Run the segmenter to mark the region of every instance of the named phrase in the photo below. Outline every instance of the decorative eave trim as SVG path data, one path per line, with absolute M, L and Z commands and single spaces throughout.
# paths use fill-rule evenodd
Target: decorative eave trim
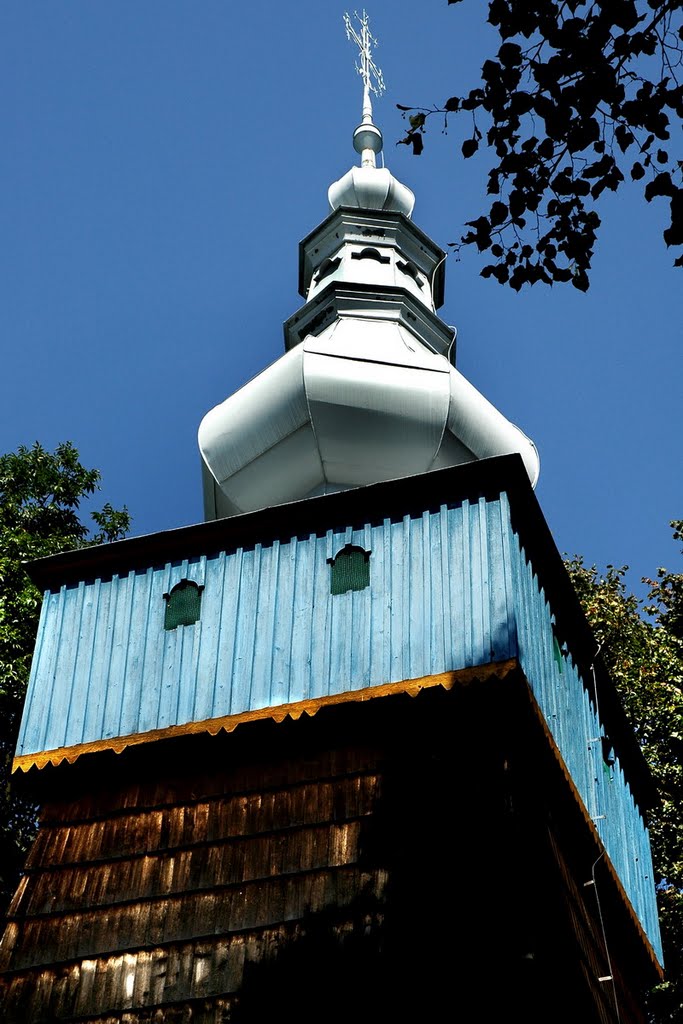
M 48 765 L 57 766 L 65 761 L 72 765 L 82 755 L 106 751 L 112 751 L 119 754 L 132 746 L 204 733 L 214 736 L 221 731 L 229 732 L 246 723 L 272 719 L 278 724 L 288 718 L 295 720 L 305 714 L 312 718 L 321 708 L 387 697 L 403 693 L 415 697 L 421 690 L 440 686 L 447 690 L 492 677 L 503 679 L 519 666 L 516 658 L 504 661 L 391 683 L 275 706 L 153 730 L 63 747 L 14 757 L 12 772 L 27 772 L 33 768 L 42 769 Z

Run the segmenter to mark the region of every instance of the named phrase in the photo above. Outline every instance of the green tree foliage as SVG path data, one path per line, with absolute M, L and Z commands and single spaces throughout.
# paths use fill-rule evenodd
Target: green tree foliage
M 641 611 L 639 599 L 628 593 L 624 581 L 625 568 L 608 567 L 603 575 L 576 557 L 567 562 L 567 567 L 604 659 L 623 700 L 624 705 L 659 790 L 660 804 L 651 811 L 649 825 L 657 887 L 667 981 L 649 994 L 650 1019 L 659 1023 L 683 1020 L 683 813 L 683 621 L 683 575 L 659 570 L 657 580 L 645 580 L 650 586 L 649 602 Z M 675 539 L 683 540 L 683 520 L 672 523 Z
M 16 886 L 28 846 L 35 831 L 35 807 L 13 791 L 10 782 L 10 774 L 35 639 L 42 596 L 27 575 L 24 562 L 76 547 L 120 539 L 129 530 L 130 519 L 127 509 L 117 511 L 108 503 L 99 511 L 91 513 L 97 529 L 93 535 L 79 517 L 80 501 L 95 493 L 101 477 L 97 470 L 84 468 L 75 447 L 67 441 L 50 453 L 37 443 L 0 457 L 0 916 L 4 913 L 8 901 Z
M 466 95 L 450 97 L 441 108 L 400 107 L 410 126 L 401 142 L 411 146 L 416 155 L 422 152 L 427 122 L 434 115 L 467 117 L 469 135 L 462 143 L 462 156 L 472 158 L 482 145 L 488 145 L 493 162 L 488 173 L 489 209 L 466 224 L 470 230 L 451 246 L 457 251 L 472 245 L 493 258 L 480 273 L 518 290 L 526 283 L 570 282 L 578 289 L 587 291 L 592 254 L 601 220 L 596 210 L 603 192 L 616 191 L 627 176 L 643 183 L 645 200 L 657 198 L 668 203 L 668 224 L 662 235 L 667 246 L 683 249 L 683 162 L 680 158 L 680 122 L 683 117 L 683 85 L 681 81 L 683 25 L 681 0 L 489 0 L 487 21 L 497 30 L 501 45 L 482 66 L 481 79 Z M 674 266 L 683 267 L 683 253 L 674 260 Z

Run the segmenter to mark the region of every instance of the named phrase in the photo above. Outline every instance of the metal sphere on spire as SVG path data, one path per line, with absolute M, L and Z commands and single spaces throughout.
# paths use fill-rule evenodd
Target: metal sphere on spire
M 359 58 L 355 68 L 363 80 L 363 112 L 362 121 L 354 131 L 353 140 L 354 148 L 361 158 L 361 166 L 352 167 L 340 180 L 333 183 L 327 193 L 332 210 L 344 206 L 400 212 L 410 217 L 413 209 L 415 198 L 411 190 L 401 183 L 385 167 L 377 168 L 376 155 L 382 151 L 383 142 L 381 130 L 373 123 L 371 96 L 372 92 L 378 97 L 386 90 L 382 72 L 373 59 L 372 49 L 378 45 L 376 38 L 370 32 L 368 14 L 364 9 L 361 15 L 354 11 L 357 29 L 348 13 L 344 13 L 344 22 L 348 39 L 358 46 Z
M 383 142 L 381 131 L 373 124 L 371 93 L 379 97 L 386 90 L 382 72 L 372 58 L 372 46 L 378 46 L 376 38 L 370 33 L 367 13 L 364 9 L 361 15 L 354 11 L 354 16 L 359 26 L 359 32 L 354 28 L 350 15 L 345 11 L 344 18 L 347 38 L 358 46 L 360 59 L 355 68 L 362 78 L 364 84 L 362 118 L 362 122 L 354 133 L 354 147 L 361 156 L 361 166 L 376 167 L 376 154 L 381 151 Z

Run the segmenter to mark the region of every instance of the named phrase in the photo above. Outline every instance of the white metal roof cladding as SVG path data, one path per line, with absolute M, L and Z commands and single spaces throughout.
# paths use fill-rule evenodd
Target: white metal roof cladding
M 387 168 L 365 167 L 353 167 L 342 178 L 331 185 L 328 191 L 328 199 L 332 210 L 344 206 L 400 212 L 409 217 L 413 211 L 415 198 L 411 190 L 396 179 Z
M 532 441 L 487 401 L 454 367 L 454 331 L 435 314 L 441 300 L 444 253 L 409 220 L 413 195 L 384 168 L 376 168 L 374 155 L 381 147 L 381 135 L 367 112 L 353 139 L 363 161 L 329 189 L 333 213 L 301 243 L 300 286 L 307 303 L 285 323 L 285 355 L 204 416 L 197 435 L 202 461 L 206 519 L 217 519 L 309 496 L 407 476 L 499 455 L 520 453 L 533 487 L 539 476 L 539 456 Z
M 216 518 L 294 500 L 312 493 L 364 485 L 503 454 L 520 453 L 533 486 L 540 466 L 534 444 L 482 396 L 445 358 L 426 347 L 400 323 L 350 316 L 337 319 L 317 337 L 310 336 L 205 417 L 198 432 L 207 486 L 207 518 Z

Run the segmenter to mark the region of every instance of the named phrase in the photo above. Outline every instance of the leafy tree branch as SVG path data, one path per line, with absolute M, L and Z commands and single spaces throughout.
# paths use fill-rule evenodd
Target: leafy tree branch
M 66 441 L 50 453 L 37 443 L 0 457 L 0 917 L 15 889 L 27 850 L 36 828 L 36 808 L 13 791 L 10 776 L 39 617 L 42 595 L 28 577 L 25 564 L 34 559 L 90 544 L 116 540 L 125 536 L 131 526 L 128 509 L 116 510 L 108 503 L 90 515 L 98 529 L 93 535 L 78 514 L 82 500 L 94 494 L 100 483 L 100 471 L 83 467 L 75 446 Z
M 487 195 L 492 198 L 489 209 L 464 224 L 469 230 L 450 246 L 459 256 L 469 245 L 493 258 L 480 272 L 518 291 L 524 284 L 566 282 L 583 291 L 589 289 L 589 273 L 601 221 L 596 209 L 604 191 L 616 192 L 629 174 L 633 181 L 644 179 L 644 198 L 668 200 L 668 223 L 662 234 L 666 246 L 679 251 L 673 266 L 683 267 L 683 161 L 675 152 L 683 119 L 683 87 L 680 78 L 683 55 L 683 0 L 565 0 L 489 0 L 487 21 L 497 29 L 501 42 L 497 52 L 483 63 L 480 82 L 465 95 L 450 97 L 442 106 L 414 107 L 399 105 L 409 129 L 399 143 L 411 146 L 415 156 L 423 152 L 429 121 L 438 114 L 447 132 L 450 118 L 466 111 L 472 115 L 472 132 L 461 144 L 462 157 L 470 159 L 486 145 L 493 160 L 488 172 Z M 668 144 L 675 128 L 674 153 Z

